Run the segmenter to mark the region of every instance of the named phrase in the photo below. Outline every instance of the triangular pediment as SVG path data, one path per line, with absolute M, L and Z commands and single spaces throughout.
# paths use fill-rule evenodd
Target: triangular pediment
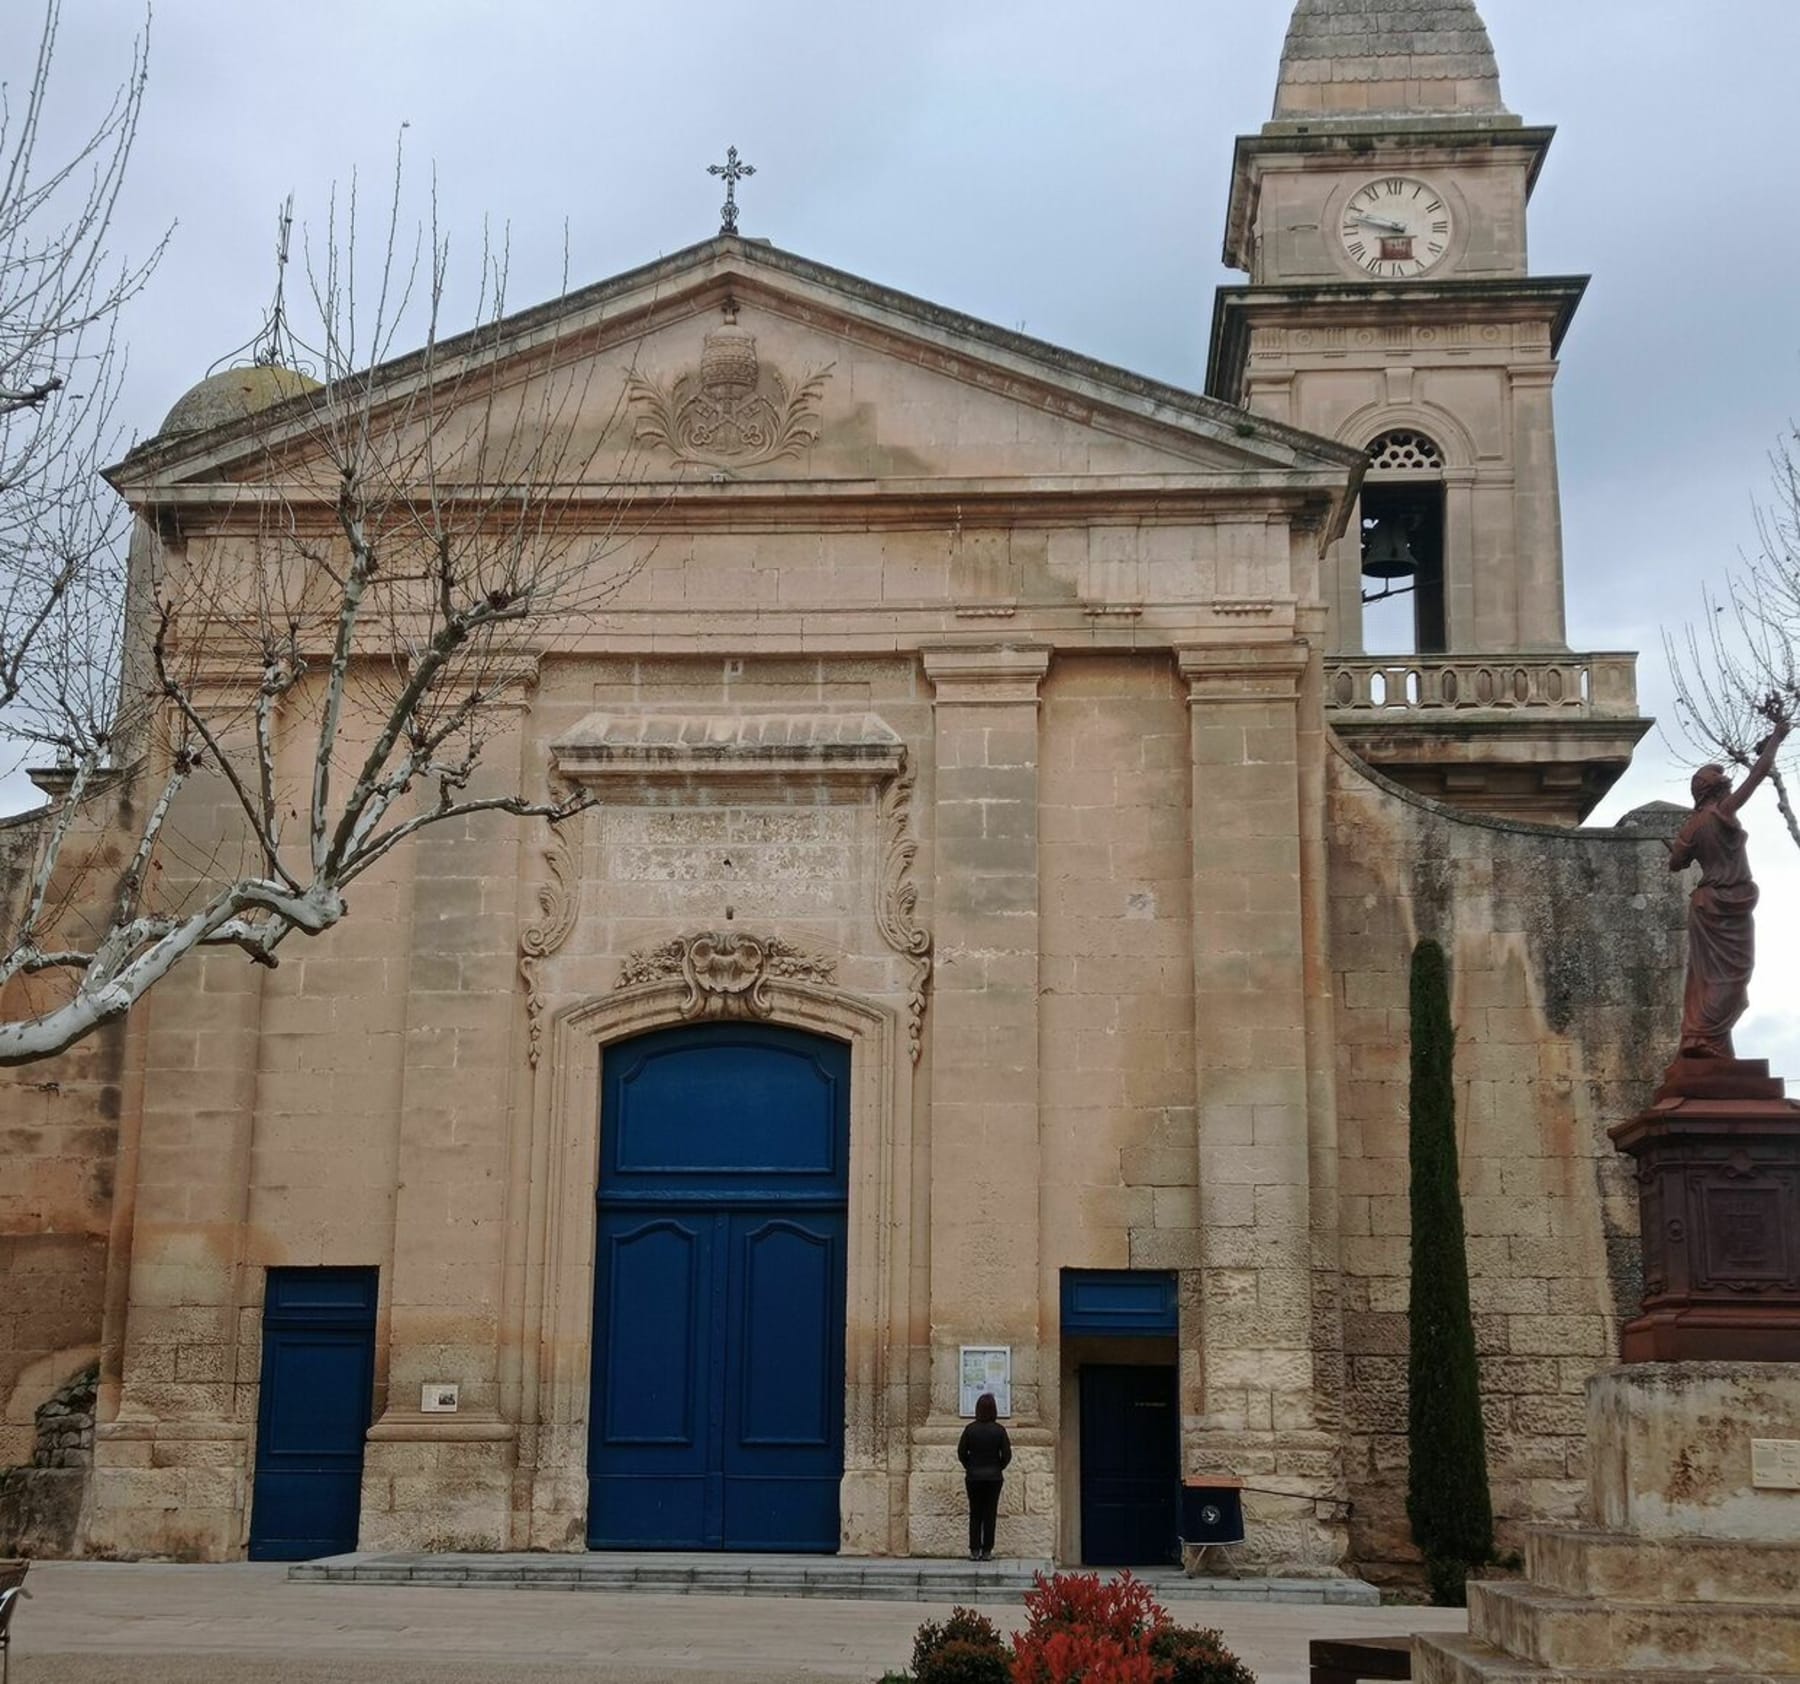
M 755 242 L 721 237 L 437 348 L 437 380 L 464 375 L 455 402 L 487 405 L 490 418 L 554 415 L 580 435 L 571 454 L 594 483 L 706 487 L 859 485 L 870 491 L 965 484 L 1015 490 L 1129 482 L 1326 489 L 1344 484 L 1360 458 L 1341 446 L 1209 399 L 1061 350 Z M 108 476 L 135 503 L 168 488 L 240 483 L 276 454 L 303 454 L 316 398 L 303 396 L 248 420 L 147 442 Z M 378 402 L 417 405 L 428 374 L 420 357 L 386 363 L 369 376 Z

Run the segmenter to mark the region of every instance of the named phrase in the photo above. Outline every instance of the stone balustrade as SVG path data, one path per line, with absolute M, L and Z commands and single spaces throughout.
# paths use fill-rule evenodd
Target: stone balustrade
M 1628 653 L 1487 655 L 1448 654 L 1422 657 L 1363 655 L 1327 657 L 1325 687 L 1326 705 L 1336 716 L 1362 719 L 1439 711 L 1556 714 L 1625 718 L 1636 714 L 1635 656 Z

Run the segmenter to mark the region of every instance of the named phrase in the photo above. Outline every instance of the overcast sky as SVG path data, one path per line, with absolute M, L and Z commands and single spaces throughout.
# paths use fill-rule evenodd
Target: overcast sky
M 384 184 L 400 130 L 420 182 L 436 166 L 440 217 L 464 257 L 476 257 L 483 216 L 510 226 L 513 304 L 530 304 L 559 291 L 565 223 L 574 285 L 602 278 L 712 234 L 720 195 L 704 168 L 734 142 L 759 172 L 744 186 L 742 231 L 826 263 L 1180 385 L 1201 383 L 1214 286 L 1236 279 L 1218 261 L 1233 137 L 1269 116 L 1287 0 L 913 0 L 906 5 L 538 0 L 159 0 L 144 126 L 115 240 L 141 253 L 174 221 L 170 253 L 130 317 L 129 425 L 147 435 L 182 391 L 255 335 L 269 291 L 275 207 L 292 190 L 300 220 L 319 219 L 333 181 Z M 1800 239 L 1792 123 L 1800 31 L 1796 0 L 1483 0 L 1511 109 L 1561 129 L 1531 209 L 1533 270 L 1595 277 L 1563 353 L 1557 399 L 1573 647 L 1638 650 L 1645 711 L 1668 711 L 1660 635 L 1694 613 L 1700 586 L 1753 541 L 1752 500 L 1766 486 L 1766 453 L 1800 408 Z M 1763 901 L 1756 1000 L 1738 1045 L 1800 1077 L 1800 865 L 1765 795 L 1749 813 Z M 143 7 L 124 0 L 66 0 L 53 119 L 70 131 L 122 74 Z M 1597 822 L 1653 797 L 1683 801 L 1689 767 L 1653 736 Z M 36 32 L 34 0 L 0 4 L 0 72 L 15 77 Z

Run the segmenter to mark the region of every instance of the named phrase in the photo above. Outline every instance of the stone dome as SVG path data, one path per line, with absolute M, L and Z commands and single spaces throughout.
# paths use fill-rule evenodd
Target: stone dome
M 1506 115 L 1493 47 L 1474 0 L 1297 0 L 1285 45 L 1274 109 L 1276 124 L 1355 123 L 1375 118 L 1498 117 Z
M 208 376 L 183 395 L 169 411 L 160 430 L 160 437 L 200 431 L 245 417 L 302 393 L 319 389 L 320 381 L 280 365 L 259 363 L 226 369 Z

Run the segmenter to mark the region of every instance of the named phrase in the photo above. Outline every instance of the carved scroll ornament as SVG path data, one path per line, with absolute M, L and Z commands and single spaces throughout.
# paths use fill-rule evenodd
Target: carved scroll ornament
M 911 1059 L 916 1065 L 922 1053 L 922 1035 L 927 993 L 932 970 L 932 937 L 917 919 L 918 887 L 910 872 L 918 844 L 911 831 L 911 800 L 916 774 L 909 766 L 888 782 L 882 793 L 879 812 L 884 848 L 881 887 L 876 913 L 882 937 L 893 950 L 911 963 L 912 973 L 908 991 L 908 1042 Z
M 626 957 L 616 986 L 622 988 L 675 979 L 682 980 L 688 991 L 679 1011 L 685 1020 L 736 1018 L 767 1019 L 774 1007 L 767 988 L 772 979 L 828 983 L 835 974 L 835 960 L 804 949 L 778 936 L 754 936 L 738 932 L 705 932 L 673 939 L 657 946 L 635 951 Z
M 540 916 L 521 932 L 519 970 L 525 984 L 528 1027 L 528 1062 L 535 1069 L 541 1058 L 546 999 L 539 982 L 542 961 L 560 949 L 575 925 L 580 909 L 580 877 L 576 826 L 580 817 L 573 816 L 551 827 L 549 838 L 542 849 L 547 875 L 534 892 Z M 568 798 L 569 788 L 552 786 L 552 798 L 560 802 Z

